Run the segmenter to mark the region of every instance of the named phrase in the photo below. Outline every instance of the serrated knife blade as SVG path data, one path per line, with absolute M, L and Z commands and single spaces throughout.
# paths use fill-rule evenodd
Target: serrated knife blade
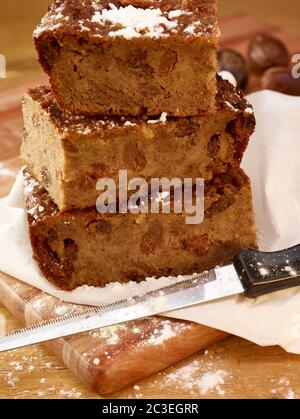
M 243 288 L 232 265 L 225 268 L 217 268 L 209 272 L 189 277 L 181 281 L 169 286 L 124 300 L 117 301 L 117 302 L 100 307 L 87 309 L 78 314 L 68 315 L 34 326 L 25 328 L 9 334 L 0 337 L 0 352 L 35 344 L 67 336 L 121 323 L 128 321 L 155 315 L 198 304 L 205 301 L 208 301 L 243 292 Z
M 173 284 L 129 299 L 119 301 L 100 307 L 88 309 L 77 314 L 64 316 L 38 325 L 22 329 L 0 337 L 0 352 L 22 347 L 100 328 L 168 312 L 242 293 L 248 297 L 255 297 L 283 289 L 300 285 L 300 244 L 291 248 L 276 252 L 260 252 L 254 249 L 248 249 L 241 252 L 234 259 L 233 264 L 196 275 L 191 276 Z

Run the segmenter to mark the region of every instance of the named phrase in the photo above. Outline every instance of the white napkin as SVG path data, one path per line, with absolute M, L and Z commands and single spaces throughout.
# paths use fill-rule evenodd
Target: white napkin
M 300 152 L 300 98 L 291 97 L 273 92 L 265 91 L 250 95 L 249 100 L 253 104 L 257 120 L 257 128 L 244 158 L 243 166 L 252 181 L 254 203 L 260 246 L 262 250 L 277 250 L 300 243 L 300 166 L 299 162 Z M 300 353 L 300 287 L 252 300 L 238 296 L 168 313 L 167 316 L 193 321 L 243 337 L 260 345 L 280 345 L 289 352 Z M 84 286 L 70 292 L 61 291 L 46 280 L 32 259 L 22 195 L 22 176 L 19 175 L 9 196 L 0 202 L 0 270 L 66 301 L 83 304 L 98 305 L 154 289 L 173 282 L 174 278 L 149 279 L 138 285 L 132 282 L 125 285 L 111 284 L 103 289 Z

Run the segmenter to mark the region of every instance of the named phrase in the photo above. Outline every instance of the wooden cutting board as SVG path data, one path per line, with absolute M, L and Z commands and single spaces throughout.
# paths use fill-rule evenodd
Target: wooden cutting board
M 196 324 L 156 317 L 133 322 L 119 326 L 54 341 L 46 345 L 82 381 L 99 394 L 104 395 L 114 392 L 166 368 L 224 338 L 224 333 Z M 29 86 L 45 82 L 45 77 L 40 75 L 0 91 L 0 195 L 4 196 L 9 190 L 13 181 L 13 175 L 22 167 L 18 155 L 23 123 L 20 110 L 21 94 Z M 24 324 L 30 325 L 57 317 L 61 315 L 78 311 L 82 307 L 63 303 L 13 278 L 0 273 L 0 302 L 16 317 Z M 292 53 L 299 52 L 300 43 L 299 38 L 290 36 L 275 28 L 264 25 L 246 16 L 241 16 L 222 21 L 221 28 L 223 36 L 222 46 L 234 48 L 245 55 L 250 36 L 262 32 L 272 33 L 284 40 L 289 46 Z M 264 349 L 264 353 L 269 354 L 269 369 L 260 368 L 266 378 L 264 396 L 289 397 L 289 384 L 293 379 L 295 357 L 283 354 L 279 349 Z M 210 371 L 211 359 L 206 357 L 188 362 L 170 374 L 163 386 L 167 386 L 176 377 L 176 383 L 168 396 L 173 397 L 181 395 L 195 396 L 194 391 L 186 380 L 193 379 L 197 397 L 206 394 L 201 386 L 204 371 Z M 253 367 L 244 362 L 244 369 L 251 379 L 243 378 L 243 394 L 239 393 L 239 377 L 231 385 L 231 393 L 227 391 L 230 397 L 248 396 L 257 398 L 258 392 L 252 385 L 258 380 L 263 383 L 264 379 L 254 375 Z M 230 375 L 231 381 L 240 368 L 239 364 L 244 358 L 240 356 L 244 344 L 236 343 L 235 358 L 230 364 L 237 363 L 229 374 L 222 369 L 216 369 L 212 374 L 219 374 L 219 382 L 215 386 L 216 390 L 215 397 L 224 396 L 220 386 L 225 375 Z M 165 394 L 163 389 L 154 391 L 161 379 L 156 375 L 148 386 L 153 389 L 148 394 L 157 396 Z M 274 368 L 276 361 L 277 371 L 281 371 L 282 378 L 272 378 L 274 385 L 274 391 L 267 387 L 270 381 L 268 376 Z M 259 89 L 259 81 L 255 76 L 251 76 L 249 92 Z M 226 344 L 222 343 L 215 348 L 216 353 L 226 353 Z M 17 371 L 24 368 L 14 361 L 8 364 Z M 257 348 L 259 354 L 256 360 L 256 366 L 264 354 Z M 8 371 L 6 382 L 15 384 Z M 250 346 L 248 359 L 253 352 L 255 347 Z M 293 388 L 300 388 L 298 381 L 293 383 Z M 283 365 L 278 365 L 278 356 L 282 358 Z M 289 366 L 288 379 L 283 373 Z M 73 392 L 73 396 L 78 398 L 78 392 Z M 67 396 L 63 392 L 55 396 Z
M 217 341 L 225 337 L 224 333 L 193 323 L 158 317 L 151 318 L 125 323 L 120 325 L 77 335 L 63 339 L 54 340 L 45 345 L 62 360 L 65 365 L 81 380 L 100 395 L 104 395 L 112 393 L 166 368 Z M 85 307 L 72 304 L 67 304 L 34 288 L 1 274 L 0 279 L 0 302 L 25 325 L 29 326 L 68 314 L 74 314 L 79 312 Z

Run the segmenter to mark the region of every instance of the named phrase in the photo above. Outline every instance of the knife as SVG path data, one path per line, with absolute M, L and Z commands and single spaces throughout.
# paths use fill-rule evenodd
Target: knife
M 300 245 L 280 251 L 270 253 L 258 251 L 254 249 L 248 249 L 241 252 L 234 258 L 233 264 L 223 267 L 218 267 L 207 272 L 190 276 L 181 281 L 157 290 L 95 308 L 91 308 L 74 315 L 68 315 L 34 326 L 25 328 L 0 337 L 0 352 L 22 347 L 96 329 L 167 312 L 239 294 L 252 298 L 284 289 L 300 285 Z

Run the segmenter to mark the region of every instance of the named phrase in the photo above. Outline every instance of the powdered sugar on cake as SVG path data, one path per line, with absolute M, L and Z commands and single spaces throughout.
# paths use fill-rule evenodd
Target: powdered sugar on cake
M 165 112 L 163 112 L 160 117 L 159 119 L 156 119 L 152 120 L 150 119 L 146 122 L 149 124 L 163 123 L 163 124 L 167 122 L 167 113 Z
M 198 26 L 202 23 L 199 21 L 196 22 L 190 25 L 184 29 L 184 32 L 191 35 L 194 35 L 197 27 Z
M 53 30 L 58 29 L 64 25 L 64 24 L 70 20 L 69 16 L 65 14 L 65 11 L 64 4 L 62 4 L 56 9 L 56 13 L 51 15 L 47 14 L 41 21 L 41 24 L 37 27 L 33 33 L 34 36 L 37 37 L 46 29 L 49 30 Z
M 176 28 L 177 24 L 176 21 L 172 21 L 165 17 L 160 9 L 147 9 L 137 8 L 131 5 L 118 8 L 110 4 L 111 10 L 103 9 L 101 12 L 97 10 L 91 20 L 99 24 L 103 24 L 109 22 L 116 27 L 121 26 L 123 27 L 109 32 L 109 36 L 122 36 L 127 39 L 129 39 L 142 36 L 144 34 L 153 38 L 161 36 L 166 28 L 170 30 Z M 176 13 L 171 14 L 171 18 L 178 18 L 181 14 L 178 15 L 178 10 Z
M 202 2 L 190 1 L 185 3 L 177 1 L 176 3 L 159 1 L 146 3 L 148 7 L 142 7 L 134 3 L 121 6 L 119 2 L 109 2 L 105 0 L 82 0 L 80 11 L 76 6 L 76 2 L 72 0 L 57 1 L 51 6 L 50 10 L 46 15 L 34 33 L 34 37 L 38 37 L 44 32 L 60 30 L 66 33 L 70 30 L 70 33 L 79 32 L 85 33 L 93 37 L 122 37 L 126 39 L 138 38 L 143 36 L 153 38 L 158 38 L 173 35 L 180 33 L 186 36 L 191 36 L 208 35 L 219 36 L 213 9 L 208 4 L 202 12 Z

